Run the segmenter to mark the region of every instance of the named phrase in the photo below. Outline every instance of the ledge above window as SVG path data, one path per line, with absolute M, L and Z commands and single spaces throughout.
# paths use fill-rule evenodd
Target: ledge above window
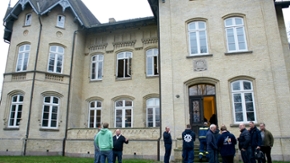
M 57 128 L 40 128 L 39 131 L 43 131 L 54 132 L 59 132 L 59 129 Z
M 226 52 L 225 55 L 233 55 L 246 54 L 250 54 L 254 52 L 252 51 L 237 51 L 233 52 Z
M 194 58 L 207 57 L 211 57 L 214 55 L 212 54 L 195 54 L 197 55 L 192 55 L 186 56 L 187 59 Z

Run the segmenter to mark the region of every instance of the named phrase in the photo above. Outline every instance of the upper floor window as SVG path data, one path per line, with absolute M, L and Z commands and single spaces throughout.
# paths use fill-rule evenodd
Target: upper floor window
M 159 75 L 158 62 L 158 49 L 151 49 L 146 51 L 146 68 L 147 76 L 155 76 Z
M 203 54 L 207 54 L 208 52 L 207 34 L 206 29 L 206 23 L 202 21 L 195 21 L 190 23 L 189 22 L 188 27 L 189 43 L 190 55 Z
M 62 28 L 64 28 L 65 24 L 65 16 L 61 15 L 58 15 L 57 18 L 57 22 L 56 26 Z
M 101 80 L 103 75 L 103 64 L 104 56 L 100 54 L 92 56 L 91 61 L 91 80 Z
M 131 77 L 131 74 L 132 52 L 122 52 L 118 54 L 117 55 L 117 78 L 127 78 Z
M 242 51 L 246 51 L 247 49 L 247 45 L 245 33 L 244 24 L 243 18 L 237 17 L 233 17 L 225 19 L 224 24 L 225 22 L 225 26 L 227 41 L 227 47 L 229 52 Z
M 42 118 L 42 125 L 40 125 L 44 128 L 57 128 L 58 118 L 59 103 L 59 99 L 58 97 L 50 96 L 46 96 L 48 97 L 44 97 L 43 105 Z
M 133 113 L 132 115 L 133 105 L 133 101 L 129 100 L 120 100 L 115 102 L 115 127 L 119 128 L 129 127 L 133 127 L 132 123 L 132 119 Z
M 26 15 L 25 20 L 25 24 L 23 25 L 27 26 L 31 25 L 32 19 L 32 14 L 30 13 Z
M 16 95 L 12 97 L 11 106 L 10 112 L 9 121 L 8 127 L 19 127 L 20 121 L 21 121 L 23 105 L 23 99 L 24 99 L 22 95 Z
M 48 66 L 48 70 L 49 72 L 58 73 L 62 73 L 63 64 L 64 52 L 64 48 L 59 46 L 50 46 L 49 62 Z
M 29 55 L 30 49 L 30 45 L 26 44 L 27 45 L 23 45 L 19 47 L 18 59 L 17 60 L 16 70 L 17 72 L 22 71 L 23 71 L 27 70 Z
M 99 101 L 92 101 L 94 102 L 90 102 L 89 107 L 89 128 L 97 128 L 101 126 L 101 115 L 102 103 Z
M 245 80 L 239 80 L 231 83 L 232 98 L 233 102 L 234 114 L 234 119 L 235 123 L 247 122 L 254 121 L 255 123 L 256 119 L 255 108 L 254 95 L 252 82 Z
M 160 127 L 160 113 L 159 102 L 159 98 L 151 98 L 146 101 L 147 111 L 147 127 Z

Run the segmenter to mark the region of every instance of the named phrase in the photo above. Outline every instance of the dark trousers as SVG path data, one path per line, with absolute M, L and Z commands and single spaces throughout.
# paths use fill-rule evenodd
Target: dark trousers
M 256 163 L 255 153 L 256 147 L 252 147 L 251 152 L 251 163 Z M 262 160 L 258 159 L 257 158 L 258 163 L 262 163 Z
M 173 144 L 165 144 L 165 150 L 164 163 L 169 163 L 171 153 L 172 145 Z
M 250 162 L 251 158 L 250 160 L 251 156 L 251 147 L 248 147 L 247 149 L 243 151 L 244 150 L 241 150 L 241 154 L 243 162 L 246 163 L 250 163 L 251 161 Z
M 199 159 L 202 159 L 203 156 L 206 156 L 208 159 L 208 153 L 206 149 L 207 145 L 206 139 L 199 139 L 200 143 L 199 150 Z
M 271 147 L 269 146 L 261 146 L 261 150 L 265 155 L 267 157 L 267 161 L 268 163 L 272 163 L 271 154 Z M 264 158 L 263 163 L 266 163 L 266 159 L 265 160 Z
M 225 163 L 234 163 L 234 156 L 222 156 L 222 162 Z
M 116 163 L 116 156 L 118 159 L 118 163 L 122 163 L 122 151 L 113 151 L 113 163 Z
M 194 153 L 193 149 L 183 149 L 182 154 L 183 159 L 183 163 L 193 163 L 194 159 Z
M 95 152 L 94 163 L 100 163 L 100 153 L 99 148 L 95 146 Z
M 208 148 L 209 158 L 209 163 L 218 163 L 218 155 L 217 157 L 218 151 L 217 150 L 209 149 Z

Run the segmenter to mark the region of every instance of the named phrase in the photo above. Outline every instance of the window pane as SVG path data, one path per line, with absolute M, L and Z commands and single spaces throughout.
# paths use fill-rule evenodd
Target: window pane
M 43 128 L 44 127 L 48 127 L 48 120 L 43 120 L 42 123 Z
M 44 112 L 49 112 L 49 106 L 44 106 Z
M 232 24 L 232 18 L 227 19 L 225 21 L 225 25 L 227 26 L 231 26 Z
M 225 31 L 227 31 L 227 35 L 228 47 L 230 51 L 235 50 L 236 50 L 235 45 L 235 43 L 234 32 L 232 28 L 230 28 Z
M 255 117 L 254 112 L 247 112 L 247 121 L 255 121 Z
M 132 106 L 132 101 L 125 101 L 125 106 Z
M 245 93 L 245 101 L 248 102 L 252 102 L 253 101 L 252 94 L 253 93 Z
M 18 112 L 21 112 L 22 110 L 22 105 L 18 105 Z
M 56 72 L 61 73 L 62 69 L 62 65 L 63 57 L 62 55 L 58 55 L 57 58 L 57 68 Z
M 189 30 L 195 30 L 196 29 L 195 26 L 195 22 L 191 23 L 188 25 Z
M 53 102 L 54 104 L 58 104 L 58 98 L 54 97 L 53 98 Z
M 54 120 L 58 119 L 57 118 L 57 114 L 52 114 L 52 115 L 51 119 Z
M 97 102 L 97 107 L 101 107 L 101 102 Z
M 148 122 L 148 127 L 153 127 L 153 122 Z
M 237 113 L 238 112 L 242 112 L 242 103 L 236 103 L 234 104 L 235 108 L 235 112 Z
M 45 97 L 45 103 L 50 103 L 50 97 Z
M 243 25 L 243 20 L 240 18 L 235 18 L 235 24 L 238 25 Z
M 205 29 L 205 23 L 203 22 L 198 22 L 198 25 L 199 29 Z
M 244 31 L 243 28 L 237 28 L 237 35 L 239 47 L 239 50 L 243 50 L 246 49 L 245 39 L 244 35 Z
M 49 66 L 48 70 L 50 71 L 54 71 L 55 58 L 55 54 L 52 54 L 51 52 L 49 62 Z
M 189 88 L 189 95 L 192 96 L 199 94 L 197 92 L 197 85 L 195 86 L 193 86 Z
M 49 113 L 44 113 L 43 115 L 43 119 L 47 119 L 45 120 L 49 119 Z
M 52 109 L 52 113 L 57 113 L 58 111 L 58 107 L 57 106 L 53 106 Z
M 51 127 L 56 127 L 57 122 L 52 120 L 51 123 Z
M 243 120 L 243 113 L 237 113 L 235 114 L 236 116 L 236 121 L 238 122 L 242 122 Z
M 91 102 L 90 105 L 91 108 L 94 108 L 95 106 L 95 102 Z
M 147 57 L 147 75 L 153 75 L 153 57 Z
M 125 123 L 125 127 L 131 127 L 131 109 L 130 109 L 126 110 L 125 114 L 126 112 Z
M 249 82 L 243 82 L 244 88 L 244 90 L 251 90 L 251 83 Z
M 123 101 L 117 101 L 116 103 L 116 107 L 122 107 L 123 105 Z
M 247 113 L 249 111 L 254 111 L 254 107 L 252 102 L 248 102 L 250 103 L 246 103 L 246 109 Z
M 197 44 L 196 32 L 191 32 L 190 35 L 190 44 L 191 54 L 197 54 L 198 53 Z
M 199 32 L 200 40 L 200 53 L 207 53 L 207 46 L 206 35 L 205 31 L 201 31 Z
M 102 79 L 102 73 L 103 63 L 102 62 L 98 62 L 98 79 Z
M 240 90 L 240 82 L 234 82 L 232 85 L 232 89 L 235 90 Z
M 50 49 L 51 52 L 56 52 L 57 47 L 55 46 L 51 46 Z
M 206 89 L 207 95 L 215 95 L 215 87 L 211 85 L 207 85 Z
M 64 48 L 59 46 L 58 47 L 58 53 L 63 54 L 64 52 Z
M 238 102 L 240 103 L 242 101 L 241 94 L 234 94 L 234 101 L 235 103 Z

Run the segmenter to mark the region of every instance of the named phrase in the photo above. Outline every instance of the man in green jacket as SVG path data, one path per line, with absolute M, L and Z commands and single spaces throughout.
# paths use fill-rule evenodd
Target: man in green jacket
M 95 139 L 95 142 L 98 147 L 99 147 L 100 151 L 101 159 L 101 163 L 105 163 L 107 159 L 108 163 L 113 163 L 113 150 L 112 152 L 113 146 L 113 138 L 112 133 L 109 129 L 108 131 L 109 124 L 107 123 L 103 123 L 103 127 L 97 135 Z
M 262 139 L 261 151 L 265 154 L 266 154 L 267 160 L 268 163 L 272 163 L 271 154 L 271 148 L 272 148 L 274 143 L 274 139 L 272 133 L 270 131 L 266 130 L 265 125 L 265 123 L 261 123 L 260 126 L 261 135 Z M 265 157 L 263 161 L 264 163 L 266 162 Z

